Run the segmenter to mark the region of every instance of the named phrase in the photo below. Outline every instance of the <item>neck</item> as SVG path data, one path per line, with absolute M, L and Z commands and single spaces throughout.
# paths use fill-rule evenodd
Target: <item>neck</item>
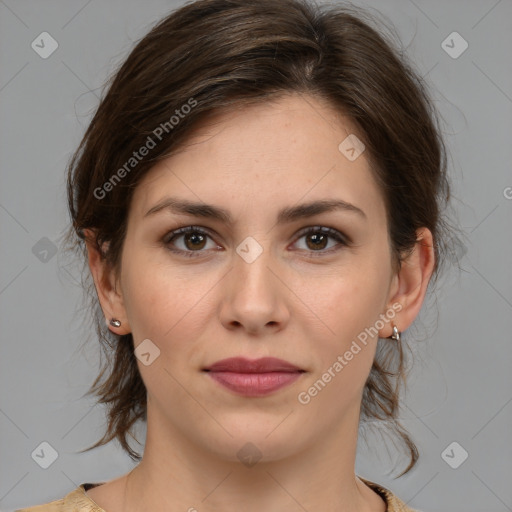
M 387 508 L 382 498 L 357 478 L 354 472 L 358 417 L 343 422 L 339 429 L 288 457 L 265 461 L 265 457 L 254 465 L 244 465 L 235 457 L 231 460 L 191 442 L 185 434 L 173 430 L 171 426 L 155 419 L 155 412 L 148 409 L 148 427 L 143 459 L 126 479 L 125 504 L 124 510 L 128 512 L 139 510 L 179 510 L 209 512 L 221 510 L 228 512 L 243 510 L 247 512 L 281 512 L 285 510 L 322 510 L 326 512 L 384 512 Z M 266 456 L 272 452 L 264 448 Z

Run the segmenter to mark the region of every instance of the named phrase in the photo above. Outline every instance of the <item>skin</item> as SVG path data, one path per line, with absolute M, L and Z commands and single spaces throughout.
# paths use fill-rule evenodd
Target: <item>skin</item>
M 431 232 L 425 228 L 417 231 L 419 242 L 398 273 L 393 271 L 383 197 L 372 176 L 365 153 L 350 162 L 337 147 L 355 128 L 349 121 L 316 97 L 292 94 L 275 101 L 239 110 L 238 114 L 220 115 L 197 130 L 186 149 L 158 163 L 138 185 L 131 202 L 120 275 L 107 267 L 89 242 L 89 263 L 105 318 L 119 318 L 122 327 L 109 329 L 118 334 L 133 333 L 135 347 L 148 338 L 160 349 L 160 355 L 148 367 L 136 360 L 148 394 L 147 436 L 143 459 L 132 472 L 88 491 L 88 495 L 108 512 L 143 510 L 254 511 L 268 511 L 385 512 L 384 500 L 354 474 L 359 416 L 363 389 L 375 355 L 377 337 L 369 338 L 367 345 L 305 406 L 297 401 L 298 393 L 309 389 L 362 332 L 398 303 L 402 309 L 377 332 L 380 338 L 390 337 L 393 323 L 404 332 L 420 311 L 434 264 Z M 296 382 L 264 398 L 236 396 L 200 370 L 220 359 L 234 356 L 282 358 L 307 371 Z M 143 214 L 168 195 L 225 207 L 233 217 L 232 227 L 220 221 L 162 211 L 145 219 Z M 279 209 L 318 199 L 343 199 L 363 210 L 367 219 L 348 211 L 330 211 L 282 225 L 275 224 Z M 332 227 L 353 241 L 343 246 L 331 237 L 323 245 L 298 232 L 314 225 Z M 166 246 L 162 239 L 172 230 L 193 224 L 211 231 L 203 242 L 180 236 Z M 250 235 L 264 250 L 251 264 L 237 254 L 236 247 Z M 252 468 L 241 463 L 236 454 L 248 442 L 252 442 L 263 456 Z M 195 253 L 191 258 L 170 252 L 171 247 Z

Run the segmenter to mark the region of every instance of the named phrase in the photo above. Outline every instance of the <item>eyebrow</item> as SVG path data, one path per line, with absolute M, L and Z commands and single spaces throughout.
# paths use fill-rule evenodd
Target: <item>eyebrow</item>
M 162 211 L 169 211 L 173 213 L 214 219 L 229 225 L 233 225 L 233 220 L 229 211 L 217 206 L 199 202 L 193 202 L 188 200 L 171 197 L 167 197 L 158 203 L 145 213 L 144 218 L 148 217 Z M 291 207 L 287 207 L 280 210 L 277 217 L 277 224 L 283 224 L 310 217 L 327 212 L 336 211 L 342 211 L 356 214 L 366 220 L 367 217 L 363 210 L 350 203 L 339 199 L 333 200 L 326 199 L 324 200 L 318 200 Z

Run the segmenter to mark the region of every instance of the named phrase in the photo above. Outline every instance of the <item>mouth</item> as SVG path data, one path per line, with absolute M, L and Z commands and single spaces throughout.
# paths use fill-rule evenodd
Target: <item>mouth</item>
M 268 395 L 291 384 L 301 377 L 306 371 L 284 360 L 270 357 L 254 360 L 238 357 L 221 360 L 202 370 L 208 374 L 217 383 L 239 395 L 256 397 Z

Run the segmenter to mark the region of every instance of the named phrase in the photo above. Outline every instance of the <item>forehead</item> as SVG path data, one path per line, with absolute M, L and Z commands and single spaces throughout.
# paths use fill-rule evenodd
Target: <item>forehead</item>
M 245 209 L 251 204 L 267 210 L 274 205 L 278 207 L 301 201 L 328 197 L 340 197 L 347 201 L 370 208 L 382 216 L 384 205 L 364 151 L 356 159 L 350 159 L 354 152 L 346 154 L 347 138 L 349 146 L 358 133 L 356 126 L 346 117 L 326 103 L 312 96 L 292 94 L 264 103 L 241 108 L 236 112 L 216 114 L 197 127 L 178 152 L 155 165 L 140 182 L 134 194 L 133 203 L 137 216 L 142 216 L 149 208 L 168 194 L 179 195 L 193 200 Z

